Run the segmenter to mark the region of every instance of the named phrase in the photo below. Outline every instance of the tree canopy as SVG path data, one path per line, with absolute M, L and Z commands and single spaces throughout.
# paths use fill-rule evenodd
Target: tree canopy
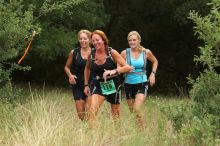
M 180 88 L 187 88 L 187 77 L 190 72 L 193 76 L 197 76 L 202 66 L 195 66 L 193 59 L 194 55 L 200 53 L 196 48 L 205 42 L 198 40 L 193 31 L 194 23 L 188 19 L 190 10 L 194 10 L 198 12 L 203 16 L 209 12 L 210 8 L 207 4 L 211 0 L 185 0 L 181 1 L 175 0 L 164 0 L 160 1 L 148 0 L 139 0 L 135 1 L 129 0 L 68 0 L 64 1 L 58 0 L 35 0 L 31 1 L 27 0 L 15 0 L 13 1 L 1 1 L 1 7 L 2 11 L 1 16 L 1 51 L 6 50 L 0 57 L 1 63 L 1 70 L 9 66 L 2 63 L 18 60 L 22 54 L 29 40 L 29 36 L 33 30 L 37 30 L 38 34 L 34 39 L 31 49 L 22 64 L 22 66 L 28 66 L 32 67 L 31 71 L 27 72 L 16 71 L 13 75 L 13 79 L 18 80 L 31 81 L 51 83 L 61 85 L 67 84 L 63 68 L 68 52 L 78 45 L 76 34 L 80 29 L 88 29 L 92 31 L 96 29 L 101 29 L 105 31 L 110 41 L 110 45 L 119 52 L 128 47 L 127 38 L 128 31 L 136 30 L 141 34 L 143 46 L 150 49 L 159 60 L 159 65 L 157 77 L 157 85 L 154 89 L 158 91 L 170 93 Z M 150 63 L 147 68 L 150 70 Z M 0 76 L 3 76 L 3 71 Z

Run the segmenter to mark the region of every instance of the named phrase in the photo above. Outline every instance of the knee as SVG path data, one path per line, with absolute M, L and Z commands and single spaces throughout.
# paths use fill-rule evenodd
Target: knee
M 93 114 L 91 115 L 96 115 L 96 114 L 98 110 L 98 108 L 96 107 L 89 107 L 88 110 L 88 114 L 90 115 Z
M 142 107 L 136 106 L 134 106 L 134 109 L 133 109 L 136 114 L 137 117 L 142 117 L 143 115 L 141 108 Z

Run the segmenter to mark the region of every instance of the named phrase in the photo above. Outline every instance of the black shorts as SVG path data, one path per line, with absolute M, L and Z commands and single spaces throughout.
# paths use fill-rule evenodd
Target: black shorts
M 94 80 L 92 81 L 92 85 L 90 89 L 91 94 L 97 94 L 105 97 L 105 98 L 109 103 L 114 104 L 120 104 L 121 100 L 121 86 L 119 81 L 118 83 L 119 79 L 118 81 L 114 80 L 114 81 L 116 88 L 116 93 L 111 94 L 107 95 L 104 95 L 102 92 L 100 85 L 100 81 Z
M 147 94 L 148 86 L 147 82 L 143 82 L 143 83 L 134 84 L 130 84 L 126 83 L 124 84 L 126 96 L 127 99 L 135 99 L 136 94 L 141 93 L 145 95 L 146 96 Z
M 81 100 L 86 100 L 87 97 L 84 92 L 84 86 L 82 85 L 75 84 L 77 85 L 72 85 L 72 89 L 74 100 L 78 100 L 83 99 Z

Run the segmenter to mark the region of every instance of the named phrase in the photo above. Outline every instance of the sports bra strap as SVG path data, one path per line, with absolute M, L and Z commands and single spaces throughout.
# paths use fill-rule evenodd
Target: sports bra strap
M 111 54 L 112 48 L 113 47 L 108 47 L 107 52 L 107 57 L 105 58 L 109 58 L 110 56 L 111 60 L 113 60 L 115 62 Z M 96 49 L 94 48 L 92 48 L 90 57 L 92 61 L 95 60 L 95 53 Z
M 142 52 L 143 54 L 144 65 L 143 66 L 142 71 L 138 72 L 128 72 L 131 73 L 140 74 L 144 73 L 145 75 L 146 71 L 146 66 L 147 62 L 146 55 L 146 50 L 145 48 Z M 131 48 L 126 48 L 126 61 L 128 65 L 131 65 Z

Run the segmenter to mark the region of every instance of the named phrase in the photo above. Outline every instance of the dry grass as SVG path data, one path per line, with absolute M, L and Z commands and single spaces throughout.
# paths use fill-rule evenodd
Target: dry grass
M 89 146 L 122 146 L 145 145 L 155 146 L 162 145 L 175 145 L 176 139 L 172 132 L 172 128 L 171 124 L 160 112 L 157 107 L 158 100 L 152 99 L 148 99 L 143 109 L 145 116 L 146 127 L 144 130 L 140 131 L 136 125 L 135 115 L 129 112 L 125 99 L 123 99 L 121 106 L 121 118 L 117 121 L 112 121 L 110 114 L 110 106 L 106 101 L 99 112 L 98 119 L 98 125 L 96 130 L 91 130 L 87 122 L 82 122 L 78 119 L 72 98 L 71 92 L 66 90 L 52 90 L 44 91 L 40 91 L 32 91 L 26 103 L 22 105 L 18 103 L 15 108 L 13 108 L 6 110 L 3 114 L 9 113 L 9 116 L 2 116 L 0 127 L 0 144 L 6 146 Z

